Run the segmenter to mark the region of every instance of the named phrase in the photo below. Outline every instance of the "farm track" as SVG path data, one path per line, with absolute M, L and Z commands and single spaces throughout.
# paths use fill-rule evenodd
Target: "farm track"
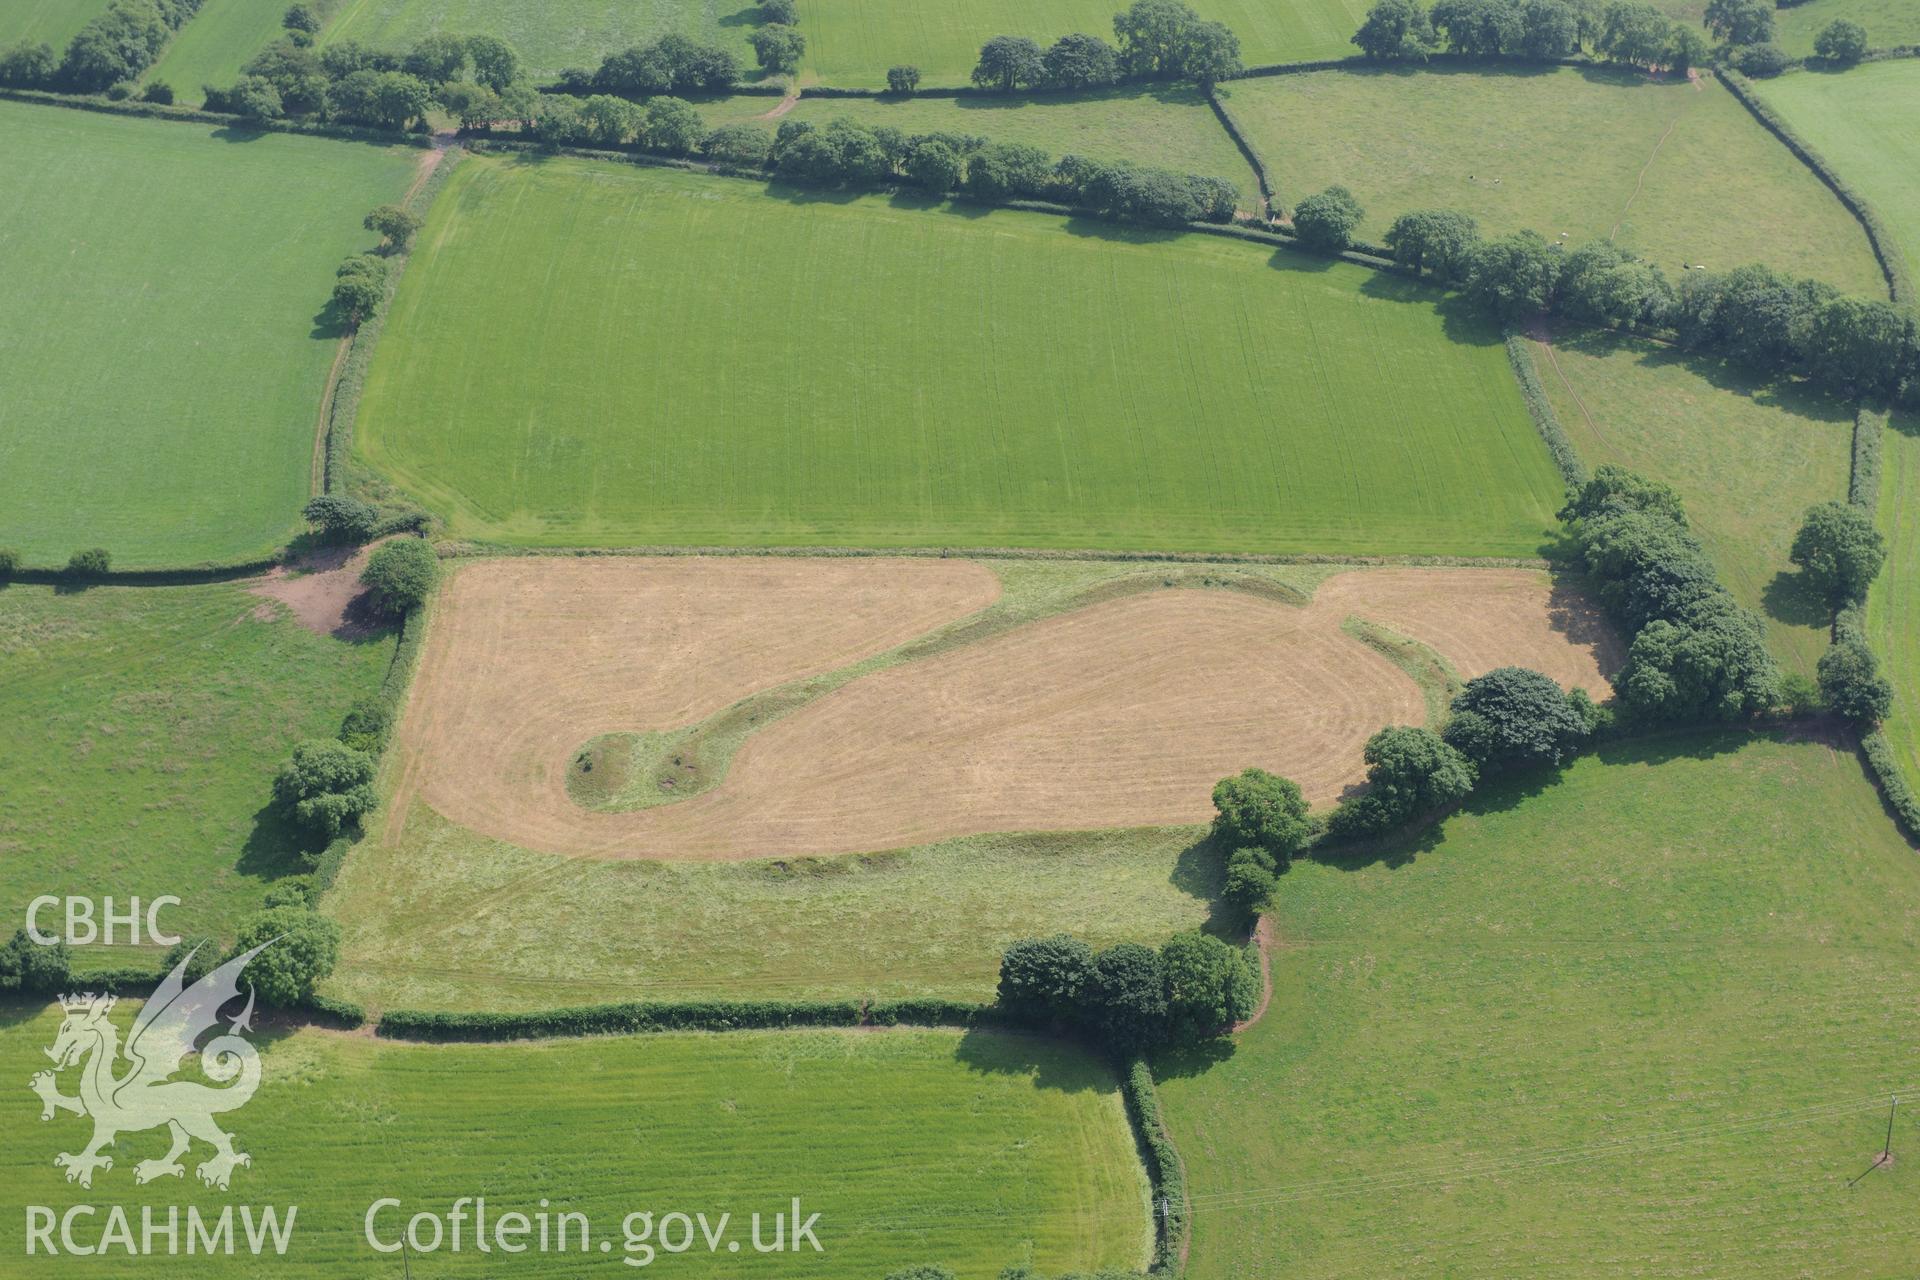
M 1336 574 L 1304 608 L 1229 590 L 1156 590 L 1089 605 L 855 679 L 763 726 L 745 741 L 720 785 L 686 799 L 635 812 L 589 812 L 567 796 L 566 777 L 579 748 L 600 732 L 661 732 L 693 723 L 790 672 L 825 671 L 908 640 L 945 618 L 991 602 L 984 582 L 951 578 L 912 607 L 875 607 L 886 595 L 871 589 L 908 565 L 987 573 L 963 562 L 623 561 L 536 565 L 508 560 L 469 566 L 445 589 L 400 738 L 404 783 L 390 812 L 397 823 L 416 799 L 475 832 L 551 853 L 703 860 L 853 852 L 910 845 L 966 833 L 1188 824 L 1205 819 L 1211 782 L 1256 760 L 1297 779 L 1316 802 L 1334 799 L 1359 776 L 1359 744 L 1381 725 L 1425 721 L 1423 691 L 1394 665 L 1341 628 L 1358 614 L 1436 649 L 1466 676 L 1517 661 L 1602 694 L 1616 655 L 1610 633 L 1539 573 L 1522 570 L 1378 570 Z M 781 573 L 776 635 L 734 578 Z M 891 624 L 884 635 L 860 632 L 881 615 Z

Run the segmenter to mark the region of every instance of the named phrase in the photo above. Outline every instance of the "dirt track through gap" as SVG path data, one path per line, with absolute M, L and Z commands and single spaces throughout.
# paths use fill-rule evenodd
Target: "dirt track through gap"
M 1360 746 L 1380 726 L 1424 720 L 1421 689 L 1385 658 L 1340 629 L 1356 615 L 1433 646 L 1465 677 L 1514 662 L 1602 695 L 1616 659 L 1612 638 L 1579 601 L 1551 591 L 1545 574 L 1525 570 L 1375 569 L 1329 578 L 1306 609 L 1230 590 L 1163 589 L 1075 609 L 972 644 L 860 677 L 750 737 L 719 787 L 676 803 L 628 813 L 585 811 L 566 795 L 564 775 L 577 748 L 599 732 L 670 729 L 696 721 L 756 690 L 873 655 L 992 602 L 999 584 L 984 567 L 962 561 L 689 559 L 488 562 L 465 567 L 443 591 L 400 739 L 409 783 L 396 808 L 417 798 L 471 830 L 539 851 L 607 857 L 716 860 L 880 850 L 974 832 L 1083 829 L 1199 822 L 1209 815 L 1212 782 L 1253 763 L 1297 779 L 1315 802 L 1330 802 L 1361 775 Z

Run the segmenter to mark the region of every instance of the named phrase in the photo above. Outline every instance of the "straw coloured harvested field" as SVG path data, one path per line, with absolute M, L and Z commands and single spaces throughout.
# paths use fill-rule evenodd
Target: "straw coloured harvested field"
M 1256 575 L 1207 577 L 1214 589 L 1162 589 L 1169 576 L 1151 571 L 1057 598 L 1050 616 L 979 613 L 960 630 L 900 651 L 902 641 L 993 600 L 993 575 L 964 561 L 632 560 L 473 564 L 444 590 L 400 740 L 409 760 L 394 822 L 415 798 L 472 831 L 538 851 L 662 859 L 721 859 L 878 850 L 973 833 L 1173 825 L 1204 820 L 1216 779 L 1255 762 L 1297 779 L 1315 802 L 1329 802 L 1360 775 L 1359 746 L 1379 726 L 1426 721 L 1433 691 L 1353 633 L 1350 618 L 1383 628 L 1441 681 L 1516 662 L 1603 694 L 1610 640 L 1579 604 L 1532 570 L 1406 569 L 1338 573 L 1313 593 Z M 590 811 L 568 793 L 568 775 L 639 754 L 659 781 L 651 792 L 594 784 L 584 798 L 624 812 Z M 741 579 L 769 576 L 792 594 L 742 611 Z M 866 621 L 896 583 L 926 592 L 887 610 L 884 632 Z M 634 736 L 603 751 L 581 751 L 595 735 L 620 730 Z M 765 650 L 768 619 L 779 618 L 777 647 Z

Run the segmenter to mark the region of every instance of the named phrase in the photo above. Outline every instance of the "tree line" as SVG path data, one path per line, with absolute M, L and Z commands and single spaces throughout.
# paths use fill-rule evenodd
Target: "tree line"
M 1421 0 L 1378 0 L 1352 39 L 1366 57 L 1379 61 L 1423 61 L 1440 49 L 1466 57 L 1487 59 L 1556 60 L 1588 52 L 1622 65 L 1685 72 L 1717 52 L 1699 32 L 1646 0 L 1434 0 L 1430 7 Z M 1701 24 L 1718 42 L 1717 53 L 1750 74 L 1775 75 L 1793 60 L 1775 44 L 1774 0 L 1709 0 Z M 1838 66 L 1859 61 L 1868 51 L 1868 35 L 1858 23 L 1841 18 L 1824 28 L 1815 42 L 1817 55 Z
M 554 145 L 631 146 L 672 156 L 698 156 L 725 172 L 769 173 L 805 185 L 854 189 L 902 186 L 936 196 L 958 193 L 989 201 L 1026 200 L 1062 203 L 1111 219 L 1172 228 L 1194 222 L 1225 224 L 1234 219 L 1239 189 L 1225 178 L 1096 161 L 1072 154 L 1056 160 L 1040 148 L 947 131 L 913 134 L 888 126 L 871 126 L 842 117 L 818 126 L 809 121 L 784 120 L 773 135 L 754 125 L 739 122 L 709 130 L 694 105 L 676 97 L 656 97 L 641 105 L 611 94 L 579 98 L 550 93 L 529 104 L 531 114 L 518 122 L 526 135 Z M 490 128 L 495 121 L 474 119 L 474 128 Z
M 1088 33 L 1064 35 L 1043 51 L 1035 40 L 1011 35 L 994 36 L 983 45 L 970 78 L 975 87 L 1008 93 L 1033 89 L 1078 90 L 1112 85 L 1125 80 L 1186 80 L 1207 87 L 1243 71 L 1237 36 L 1221 22 L 1204 20 L 1180 0 L 1138 0 L 1112 20 L 1117 44 Z M 890 88 L 910 92 L 912 87 L 895 84 L 890 75 Z
M 58 55 L 49 44 L 22 41 L 0 53 L 0 84 L 88 93 L 114 90 L 123 97 L 131 93 L 131 84 L 157 59 L 177 30 L 197 12 L 203 0 L 114 0 L 102 13 L 87 22 L 69 43 L 63 55 Z
M 1529 230 L 1482 240 L 1473 217 L 1455 210 L 1435 209 L 1402 214 L 1385 234 L 1385 247 L 1394 259 L 1416 272 L 1457 287 L 1484 313 L 1512 323 L 1548 314 L 1599 327 L 1669 332 L 1683 348 L 1721 355 L 1761 378 L 1797 377 L 1841 396 L 1920 404 L 1920 323 L 1911 309 L 1882 300 L 1851 297 L 1822 282 L 1788 276 L 1756 263 L 1719 273 L 1690 268 L 1676 285 L 1662 270 L 1605 240 L 1567 251 Z

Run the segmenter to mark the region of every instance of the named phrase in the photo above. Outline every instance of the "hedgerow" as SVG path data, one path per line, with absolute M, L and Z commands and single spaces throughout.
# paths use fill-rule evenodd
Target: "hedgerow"
M 1531 352 L 1524 338 L 1510 329 L 1506 336 L 1507 353 L 1529 415 L 1568 487 L 1573 488 L 1585 483 L 1591 473 L 1562 426 L 1541 382 Z
M 1176 1275 L 1183 1261 L 1191 1225 L 1183 1164 L 1166 1128 L 1153 1075 L 1144 1056 L 1131 1059 L 1121 1077 L 1124 1105 L 1146 1156 L 1147 1171 L 1155 1199 L 1155 1239 L 1151 1273 L 1157 1275 Z
M 859 1026 L 862 1006 L 854 1001 L 708 1000 L 677 1002 L 624 1002 L 519 1013 L 394 1011 L 384 1014 L 377 1027 L 382 1037 L 446 1041 L 496 1041 L 590 1035 L 699 1030 L 710 1031 Z

